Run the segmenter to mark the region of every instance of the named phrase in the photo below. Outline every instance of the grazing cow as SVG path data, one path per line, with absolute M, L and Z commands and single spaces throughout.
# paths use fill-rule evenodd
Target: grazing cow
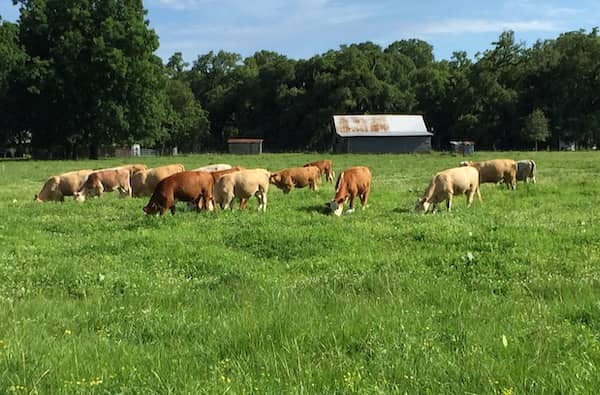
M 74 196 L 77 201 L 82 202 L 87 198 L 96 196 L 101 197 L 104 191 L 110 192 L 111 191 L 118 190 L 121 196 L 127 196 L 131 197 L 131 191 L 129 170 L 125 168 L 116 168 L 112 169 L 108 169 L 95 171 L 88 175 L 87 179 L 83 182 L 78 191 L 74 193 Z
M 71 196 L 78 191 L 80 186 L 89 174 L 93 172 L 93 170 L 81 170 L 64 173 L 50 177 L 45 183 L 39 193 L 34 196 L 34 201 L 38 202 L 51 201 L 64 201 L 64 196 Z
M 298 188 L 302 188 L 308 185 L 311 190 L 316 191 L 321 177 L 319 168 L 315 166 L 310 166 L 306 167 L 298 167 L 285 169 L 272 173 L 270 177 L 270 182 L 280 189 L 286 194 L 291 192 L 294 187 Z
M 518 160 L 517 163 L 517 170 L 516 181 L 523 181 L 527 183 L 530 181 L 535 184 L 536 182 L 535 176 L 536 166 L 535 162 L 532 160 Z
M 334 179 L 335 174 L 333 170 L 332 161 L 330 160 L 320 160 L 311 162 L 305 164 L 304 167 L 313 166 L 315 166 L 319 168 L 320 172 L 321 175 L 325 174 L 326 178 L 326 181 L 331 182 L 333 182 L 333 177 Z
M 185 171 L 183 172 L 175 173 L 160 181 L 156 187 L 148 203 L 143 209 L 148 216 L 159 212 L 161 217 L 169 208 L 174 216 L 176 209 L 176 201 L 194 202 L 198 211 L 202 208 L 209 210 L 213 210 L 213 201 L 212 192 L 214 185 L 213 178 L 210 173 L 201 171 Z M 202 206 L 201 199 L 204 203 Z
M 151 196 L 159 182 L 170 175 L 184 171 L 186 170 L 182 164 L 171 164 L 173 165 L 168 165 L 135 172 L 131 177 L 131 181 L 132 193 L 134 197 Z
M 209 173 L 213 177 L 213 181 L 216 182 L 221 176 L 243 170 L 245 170 L 246 169 L 240 166 L 236 166 L 229 169 L 222 170 L 218 171 L 213 171 Z M 190 210 L 194 209 L 195 205 L 196 204 L 192 202 L 188 202 L 188 209 Z M 200 206 L 203 201 L 201 197 L 199 204 L 196 205 Z
M 263 169 L 248 169 L 241 171 L 223 175 L 216 181 L 214 189 L 214 198 L 216 203 L 223 209 L 227 207 L 233 210 L 234 199 L 237 198 L 240 203 L 240 208 L 244 207 L 247 200 L 254 195 L 257 199 L 259 203 L 258 210 L 266 211 L 267 203 L 267 196 L 269 185 L 270 171 Z
M 453 195 L 459 195 L 464 193 L 467 197 L 467 207 L 471 206 L 475 192 L 481 203 L 481 197 L 479 187 L 479 173 L 474 167 L 466 166 L 443 170 L 436 174 L 431 180 L 421 199 L 417 200 L 415 210 L 425 212 L 432 208 L 432 212 L 436 211 L 439 202 L 447 201 L 447 209 L 451 212 L 452 200 Z
M 343 210 L 344 203 L 349 199 L 349 208 L 346 212 L 347 215 L 354 211 L 354 199 L 358 196 L 361 202 L 362 210 L 366 207 L 371 184 L 371 173 L 368 167 L 358 166 L 349 168 L 340 173 L 336 182 L 336 189 L 334 198 L 327 205 L 336 216 L 340 216 Z
M 507 188 L 516 189 L 516 181 L 517 165 L 515 161 L 510 159 L 495 159 L 492 160 L 476 162 L 466 161 L 460 162 L 460 166 L 470 166 L 476 168 L 479 172 L 479 178 L 480 184 L 485 183 L 496 183 L 503 180 L 507 187 Z
M 131 176 L 135 173 L 142 170 L 147 170 L 147 166 L 143 164 L 128 164 L 126 165 L 118 166 L 118 168 L 124 168 L 128 170 Z M 106 169 L 101 169 L 104 170 L 108 170 Z
M 232 166 L 228 164 L 212 164 L 214 165 L 209 165 L 191 170 L 194 171 L 199 171 L 212 172 L 230 169 L 232 168 Z

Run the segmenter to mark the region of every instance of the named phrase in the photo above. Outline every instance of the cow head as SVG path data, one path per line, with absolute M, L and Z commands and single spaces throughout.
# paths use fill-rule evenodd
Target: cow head
M 290 193 L 291 190 L 293 186 L 293 181 L 292 183 L 291 177 L 283 177 L 282 175 L 275 173 L 274 173 L 270 175 L 269 180 L 270 183 L 275 185 L 278 188 L 282 190 L 285 194 Z
M 431 205 L 431 203 L 426 196 L 417 200 L 415 206 L 415 211 L 419 212 L 423 212 L 423 213 L 428 211 Z
M 152 202 L 149 202 L 144 208 L 143 206 L 143 211 L 148 215 L 152 215 L 158 213 L 160 209 L 160 208 L 156 203 Z
M 83 191 L 75 191 L 73 195 L 76 201 L 81 203 L 85 201 L 86 197 L 86 196 Z
M 331 210 L 332 214 L 333 214 L 337 216 L 341 216 L 343 210 L 343 206 L 346 199 L 347 198 L 338 198 L 340 199 L 335 199 L 325 204 Z

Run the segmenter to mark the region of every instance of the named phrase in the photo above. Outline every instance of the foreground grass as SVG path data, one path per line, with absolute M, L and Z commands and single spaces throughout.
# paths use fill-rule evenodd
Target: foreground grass
M 333 185 L 325 184 L 317 193 L 299 189 L 286 196 L 272 187 L 265 215 L 252 210 L 198 214 L 180 209 L 176 216 L 145 217 L 141 209 L 148 199 L 119 199 L 110 195 L 81 204 L 75 202 L 34 204 L 31 200 L 48 175 L 78 168 L 111 166 L 122 163 L 115 159 L 91 162 L 1 162 L 0 170 L 0 393 L 267 393 L 597 393 L 600 389 L 600 248 L 598 208 L 600 161 L 597 153 L 477 153 L 476 159 L 502 156 L 536 159 L 539 169 L 537 186 L 520 184 L 514 193 L 492 184 L 482 187 L 484 203 L 466 210 L 464 198 L 455 199 L 454 212 L 423 216 L 412 213 L 414 203 L 435 171 L 453 166 L 462 159 L 449 155 L 332 155 L 336 173 L 351 165 L 370 165 L 374 177 L 369 209 L 339 218 L 324 215 L 324 203 L 333 197 Z M 190 168 L 218 161 L 274 170 L 324 157 L 320 155 L 284 154 L 241 157 L 211 154 L 176 158 Z M 173 157 L 144 160 L 150 166 L 173 162 Z

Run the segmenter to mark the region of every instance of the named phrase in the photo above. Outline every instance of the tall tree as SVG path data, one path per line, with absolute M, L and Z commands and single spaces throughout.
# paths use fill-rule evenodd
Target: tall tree
M 542 110 L 536 109 L 525 119 L 525 124 L 522 130 L 525 139 L 535 143 L 535 150 L 538 151 L 538 142 L 544 142 L 550 136 L 550 132 L 548 126 L 548 121 L 544 114 Z
M 26 56 L 18 40 L 18 25 L 4 21 L 0 17 L 0 145 L 18 145 L 23 142 L 23 136 L 29 132 L 22 129 L 20 126 L 23 113 L 20 111 L 17 100 L 19 89 L 17 82 L 21 77 L 25 71 L 24 67 Z
M 32 132 L 34 144 L 39 146 L 60 145 L 71 147 L 71 155 L 78 144 L 90 145 L 90 157 L 97 157 L 97 148 L 102 144 L 124 144 L 136 141 L 151 143 L 165 134 L 160 125 L 165 115 L 164 102 L 156 92 L 164 88 L 162 62 L 152 54 L 158 47 L 158 37 L 148 26 L 141 0 L 15 0 L 20 6 L 20 39 L 29 57 L 28 93 L 24 105 L 31 115 L 29 125 Z

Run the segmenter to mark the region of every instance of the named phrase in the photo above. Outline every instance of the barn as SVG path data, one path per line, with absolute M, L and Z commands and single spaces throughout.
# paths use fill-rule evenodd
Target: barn
M 431 148 L 431 139 L 432 133 L 428 132 L 423 119 L 422 115 L 334 115 L 335 134 L 334 151 L 338 153 L 402 153 L 429 152 Z
M 229 151 L 229 153 L 236 154 L 262 154 L 262 147 L 263 139 L 247 138 L 231 138 L 227 140 Z

